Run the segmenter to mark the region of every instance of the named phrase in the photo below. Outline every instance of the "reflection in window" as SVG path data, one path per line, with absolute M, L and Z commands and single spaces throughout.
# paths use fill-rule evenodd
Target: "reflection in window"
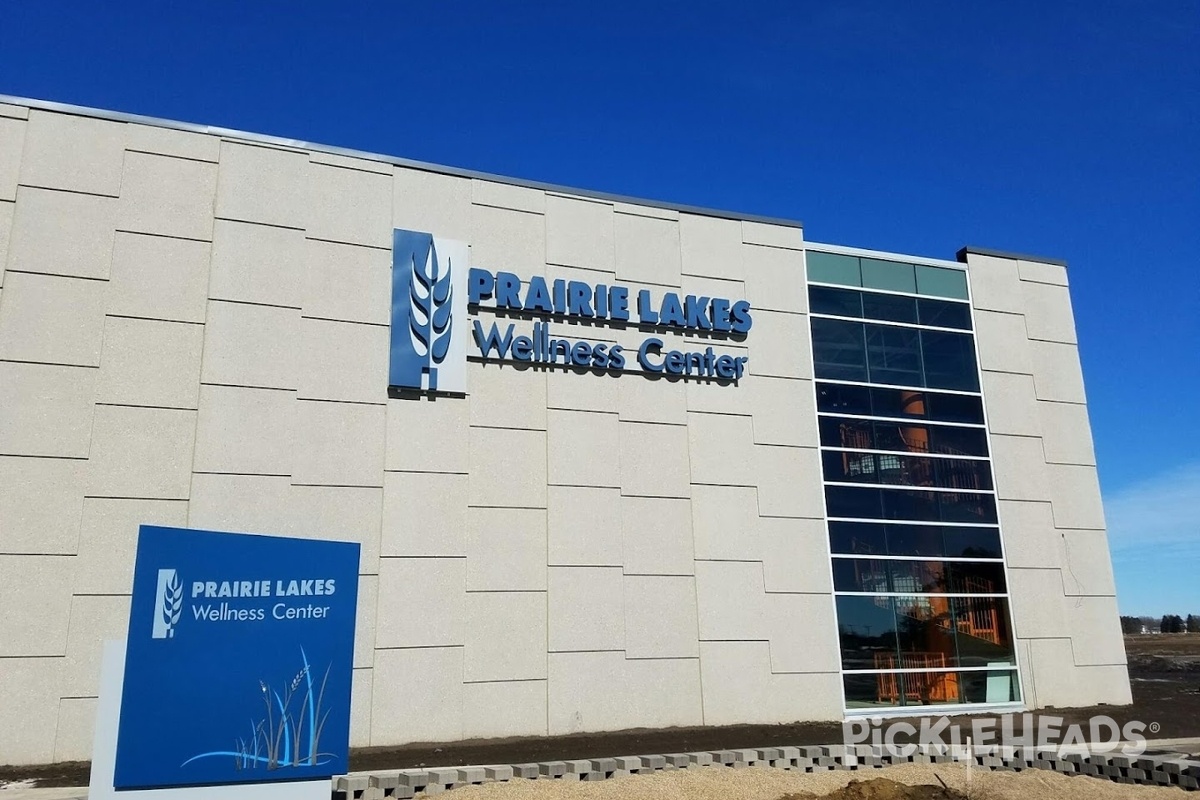
M 855 381 L 867 381 L 867 372 L 864 327 L 862 323 L 813 318 L 812 325 L 814 367 L 818 377 Z
M 925 385 L 933 387 L 969 391 L 979 391 L 978 373 L 975 358 L 973 337 L 969 334 L 962 334 L 925 330 L 921 330 L 921 346 L 925 364 Z
M 1001 559 L 999 530 L 995 528 L 959 527 L 944 527 L 933 524 L 910 524 L 832 521 L 829 525 L 831 552 L 843 554 L 907 556 L 933 558 L 982 558 Z M 1003 587 L 1002 579 L 996 586 Z
M 994 495 L 987 493 L 947 492 L 826 485 L 825 492 L 828 517 L 868 519 L 887 519 L 904 521 L 961 522 L 995 524 L 997 519 Z
M 924 382 L 921 359 L 920 333 L 917 329 L 880 325 L 866 325 L 866 342 L 869 379 L 875 383 L 921 386 Z

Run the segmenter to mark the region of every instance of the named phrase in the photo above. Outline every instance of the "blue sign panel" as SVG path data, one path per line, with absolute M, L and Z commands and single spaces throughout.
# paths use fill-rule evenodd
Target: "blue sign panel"
M 393 255 L 391 333 L 389 386 L 405 389 L 459 393 L 466 393 L 465 349 L 468 333 L 466 319 L 466 279 L 468 246 L 464 243 L 435 237 L 431 234 L 396 229 L 393 233 Z
M 142 526 L 138 543 L 120 715 L 114 784 L 117 789 L 321 779 L 347 771 L 352 665 L 360 546 L 356 543 L 322 541 Z

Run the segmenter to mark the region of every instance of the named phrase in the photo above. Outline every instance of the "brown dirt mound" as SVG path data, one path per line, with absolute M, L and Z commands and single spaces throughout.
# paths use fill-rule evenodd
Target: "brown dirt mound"
M 910 786 L 884 778 L 876 778 L 865 781 L 852 781 L 846 786 L 831 793 L 819 796 L 810 793 L 787 794 L 779 800 L 967 800 L 967 796 L 943 786 L 924 785 Z

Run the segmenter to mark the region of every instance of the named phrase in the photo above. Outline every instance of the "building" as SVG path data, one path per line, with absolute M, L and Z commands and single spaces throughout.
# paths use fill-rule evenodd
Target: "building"
M 125 636 L 136 529 L 142 523 L 355 540 L 363 544 L 354 698 L 354 745 L 674 726 L 837 719 L 866 712 L 1128 704 L 1130 692 L 1064 263 L 967 247 L 946 262 L 807 242 L 799 224 L 553 187 L 291 141 L 13 98 L 0 98 L 0 692 L 0 764 L 88 758 L 102 640 Z

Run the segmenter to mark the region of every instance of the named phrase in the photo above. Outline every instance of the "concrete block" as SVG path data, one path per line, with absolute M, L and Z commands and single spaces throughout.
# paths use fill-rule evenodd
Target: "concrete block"
M 216 198 L 215 217 L 303 229 L 307 227 L 311 216 L 308 176 L 309 164 L 307 154 L 264 146 L 222 141 L 220 151 L 219 178 Z
M 688 753 L 689 764 L 695 766 L 708 766 L 713 764 L 713 757 L 711 753 L 703 752 L 697 752 L 695 753 Z
M 355 404 L 314 401 L 299 401 L 296 413 L 294 481 L 299 484 L 379 487 L 383 486 L 385 407 Z
M 308 190 L 311 205 L 307 225 L 307 233 L 311 238 L 390 249 L 392 242 L 392 180 L 389 175 L 316 163 L 312 163 L 307 170 Z
M 510 271 L 525 276 L 538 273 L 546 262 L 546 235 L 545 216 L 476 204 L 471 207 L 471 232 L 466 241 L 470 242 L 472 265 L 495 271 Z
M 622 497 L 620 502 L 623 543 L 624 574 L 629 575 L 689 575 L 693 573 L 694 555 L 689 500 L 668 498 Z
M 804 245 L 802 228 L 795 226 L 789 226 L 746 220 L 741 221 L 743 243 L 748 244 L 803 250 Z
M 0 559 L 0 607 L 10 609 L 19 607 L 27 609 L 26 613 L 0 616 L 0 661 L 12 661 L 15 657 L 64 656 L 66 652 L 72 590 L 70 580 L 74 572 L 71 558 L 64 556 L 2 555 Z M 36 598 L 36 606 L 30 607 L 30 598 Z
M 577 775 L 582 781 L 592 770 L 590 760 L 568 760 L 563 763 L 565 763 L 567 773 Z
M 1064 529 L 1092 529 L 1097 530 L 1105 528 L 1104 513 L 1096 468 L 1092 466 L 1081 466 L 1052 464 L 1046 467 L 1050 488 L 1050 499 L 1052 504 L 1055 526 Z
M 63 658 L 0 658 L 0 685 L 7 688 L 0 696 L 0 718 L 8 720 L 23 720 L 21 725 L 0 725 L 0 751 L 5 754 L 4 761 L 13 764 L 45 764 L 55 760 L 57 713 L 47 713 L 47 709 L 56 709 L 60 703 L 58 688 L 63 662 Z M 0 594 L 6 590 L 0 585 Z
M 548 540 L 548 565 L 553 566 L 623 566 L 623 535 L 621 527 L 620 490 L 591 487 L 570 487 L 550 486 L 548 490 L 547 524 Z
M 545 510 L 537 509 L 469 508 L 466 519 L 466 584 L 468 591 L 545 591 L 547 587 L 547 520 Z
M 1036 397 L 1032 375 L 985 371 L 981 373 L 983 392 L 985 398 L 988 427 L 992 433 L 1035 437 L 1044 435 L 1038 411 L 1039 404 Z
M 766 628 L 770 639 L 770 660 L 772 673 L 813 673 L 818 672 L 837 673 L 840 667 L 839 653 L 835 645 L 838 640 L 832 599 L 829 595 L 772 593 L 765 595 Z
M 565 197 L 551 194 L 545 197 L 546 263 L 597 269 L 611 272 L 614 268 L 614 214 L 612 204 L 606 202 Z M 633 280 L 619 272 L 618 276 L 626 280 Z
M 1095 466 L 1096 461 L 1086 405 L 1048 402 L 1037 402 L 1037 412 L 1043 434 L 1043 444 L 1046 462 L 1050 464 L 1069 464 Z
M 1005 501 L 1001 500 L 998 505 L 1006 561 L 1010 567 L 1061 567 L 1062 552 L 1060 542 L 1061 534 L 1055 530 L 1050 502 Z
M 206 317 L 211 247 L 210 243 L 118 232 L 114 240 L 107 302 L 109 314 L 186 322 L 204 322 Z
M 546 212 L 546 195 L 542 190 L 513 184 L 482 179 L 471 179 L 471 199 L 474 204 L 541 214 Z
M 827 551 L 826 525 L 819 519 L 763 518 L 757 519 L 758 537 L 761 544 L 764 585 L 767 592 L 829 593 L 832 588 L 828 564 L 813 555 Z
M 1081 404 L 1086 402 L 1082 375 L 1077 348 L 1073 345 L 1052 342 L 1033 341 L 1029 342 L 1037 399 Z
M 386 250 L 307 239 L 303 244 L 302 277 L 299 296 L 304 316 L 341 321 L 367 323 L 386 326 L 390 324 L 391 272 L 391 253 Z
M 524 779 L 537 779 L 540 774 L 540 765 L 535 763 L 520 764 L 512 765 L 514 777 Z
M 91 757 L 97 704 L 97 697 L 79 697 L 77 698 L 62 698 L 58 701 L 56 733 L 54 743 L 54 754 L 53 758 L 55 762 L 87 760 Z
M 464 736 L 468 738 L 490 738 L 516 736 L 545 736 L 547 729 L 547 693 L 545 680 L 464 683 Z M 495 778 L 495 780 L 507 780 L 510 778 Z M 543 663 L 545 658 L 543 642 Z
M 1051 497 L 1041 438 L 1023 437 L 993 434 L 991 438 L 992 462 L 996 492 L 1000 500 L 1046 501 Z
M 1056 569 L 1040 569 L 1010 568 L 1008 572 L 1010 597 L 1016 635 L 1020 638 L 1064 638 L 1069 636 L 1069 627 L 1063 600 L 1060 571 Z
M 216 163 L 219 159 L 220 141 L 219 136 L 171 129 L 150 125 L 128 123 L 125 127 L 125 146 L 126 150 Z
M 471 229 L 471 179 L 399 167 L 395 167 L 393 183 L 393 226 L 400 229 L 430 232 L 436 235 L 463 241 L 470 241 Z
M 4 290 L 4 302 L 0 310 L 0 359 L 9 360 L 95 367 L 99 365 L 105 309 L 107 283 L 103 281 L 12 272 L 8 270 Z
M 742 231 L 740 221 L 681 213 L 679 219 L 682 270 L 684 274 L 736 280 L 744 280 Z
M 690 497 L 690 477 L 688 457 L 688 429 L 681 426 L 621 422 L 619 426 L 620 462 L 620 483 L 622 495 L 664 497 Z
M 189 493 L 197 412 L 184 410 L 106 406 L 96 406 L 89 463 L 88 496 L 154 499 L 187 499 Z
M 291 475 L 295 461 L 293 437 L 296 429 L 297 402 L 292 391 L 228 386 L 204 385 L 200 387 L 194 471 L 199 472 L 276 475 Z
M 1023 313 L 1024 307 L 1018 264 L 1015 260 L 972 254 L 968 254 L 967 261 L 972 304 L 975 309 L 1012 313 Z
M 590 764 L 593 771 L 604 773 L 610 776 L 619 769 L 618 764 L 615 758 L 601 758 L 599 759 L 591 759 Z
M 467 476 L 460 474 L 422 473 L 389 473 L 384 474 L 382 552 L 383 556 L 467 556 Z
M 1072 635 L 1072 648 L 1075 666 L 1119 666 L 1124 667 L 1127 663 L 1125 647 L 1119 623 L 1119 615 L 1116 598 L 1111 597 L 1075 597 L 1065 604 L 1068 625 Z
M 117 226 L 117 201 L 112 198 L 23 187 L 19 191 L 19 204 L 7 206 L 11 228 L 11 236 L 8 247 L 7 270 L 76 277 L 104 279 L 109 277 L 113 251 L 114 231 Z
M 297 346 L 300 336 L 300 310 L 216 301 L 210 301 L 208 307 L 201 381 L 208 383 L 280 389 L 298 389 L 303 353 Z
M 746 298 L 751 304 L 752 309 L 785 312 L 808 312 L 804 255 L 801 250 L 781 249 L 777 247 L 749 246 L 743 249 L 743 261 L 745 273 Z
M 306 260 L 311 248 L 317 245 L 306 242 L 304 232 L 300 230 L 229 220 L 218 220 L 214 223 L 209 294 L 210 299 L 299 308 L 304 297 Z
M 0 405 L 5 411 L 0 418 L 0 454 L 14 456 L 43 456 L 83 458 L 88 457 L 92 428 L 93 405 L 96 370 L 87 368 L 39 364 L 0 362 Z
M 664 658 L 695 658 L 699 656 L 695 578 L 683 576 L 636 576 L 626 575 L 623 580 L 624 604 L 625 651 L 628 658 L 637 659 Z
M 824 500 L 820 482 L 815 478 L 821 473 L 817 448 L 802 448 L 755 445 L 753 454 L 757 485 L 759 514 L 766 517 L 820 518 L 824 516 Z
M 26 122 L 4 115 L 0 120 L 0 200 L 13 202 L 16 197 L 27 126 Z
M 791 446 L 810 446 L 818 441 L 813 385 L 811 381 L 760 377 L 746 387 L 749 392 L 749 406 L 753 416 L 753 443 Z
M 21 162 L 20 183 L 24 185 L 115 197 L 120 192 L 124 151 L 125 124 L 106 120 L 33 109 L 29 113 Z
M 755 482 L 753 425 L 751 417 L 689 412 L 687 430 L 691 483 L 698 484 L 754 486 Z
M 80 549 L 80 523 L 84 491 L 85 463 L 77 460 L 56 458 L 0 457 L 0 517 L 4 522 L 0 537 L 0 553 L 15 555 L 74 555 Z M 5 373 L 0 367 L 0 377 Z
M 1021 286 L 1028 339 L 1077 344 L 1077 340 L 1069 290 L 1066 286 L 1062 286 L 1022 281 Z
M 975 326 L 980 368 L 984 370 L 1021 374 L 1032 374 L 1033 370 L 1029 346 L 1026 340 L 1025 317 L 1020 314 L 1004 313 L 975 309 Z
M 625 648 L 623 592 L 623 577 L 620 569 L 604 567 L 550 567 L 548 571 L 548 639 L 550 652 L 583 651 L 619 651 Z
M 651 379 L 640 376 L 628 375 L 616 382 L 619 417 L 621 421 L 686 425 L 688 420 L 687 392 L 686 387 L 678 383 L 673 384 L 664 379 Z
M 470 455 L 469 502 L 474 506 L 536 508 L 545 508 L 547 493 L 547 432 L 480 428 L 470 428 Z
M 81 697 L 97 696 L 100 688 L 100 671 L 103 642 L 107 640 L 125 640 L 128 634 L 130 614 L 130 597 L 123 596 L 75 596 L 71 598 L 65 663 L 61 687 L 62 696 Z
M 614 216 L 616 267 L 617 278 L 632 283 L 646 283 L 674 286 L 679 286 L 682 266 L 679 222 L 640 216 L 618 214 Z
M 83 498 L 83 489 L 80 485 L 76 503 L 82 502 L 82 519 L 78 535 L 78 554 L 74 590 L 82 595 L 127 595 L 132 591 L 133 568 L 139 526 L 143 524 L 173 527 L 188 527 L 188 505 L 186 501 L 140 500 L 97 498 Z M 61 505 L 54 508 L 56 516 L 61 513 Z M 82 465 L 77 470 L 82 474 Z
M 199 384 L 204 333 L 203 326 L 190 323 L 107 317 L 104 326 L 104 338 L 96 394 L 96 402 L 129 405 L 140 405 L 172 408 L 197 409 L 199 400 Z
M 514 770 L 512 766 L 504 765 L 499 765 L 495 766 L 487 766 L 483 767 L 484 773 L 487 780 L 492 781 L 505 782 L 511 780 L 514 776 Z
M 1099 530 L 1058 530 L 1063 546 L 1063 563 L 1067 568 L 1062 571 L 1066 596 L 1113 596 L 1116 592 L 1107 534 Z
M 638 757 L 641 762 L 643 769 L 650 770 L 663 770 L 667 765 L 667 761 L 665 757 L 661 755 L 644 755 Z
M 393 470 L 432 472 L 467 473 L 469 460 L 468 452 L 469 412 L 468 402 L 461 399 L 444 397 L 436 399 L 389 400 L 387 404 L 387 443 L 385 469 Z
M 211 240 L 213 235 L 213 205 L 216 189 L 218 168 L 215 164 L 130 151 L 125 157 L 118 211 L 118 224 L 121 230 L 200 240 Z
M 331 400 L 344 402 L 385 404 L 387 400 L 387 368 L 390 343 L 388 328 L 382 326 L 304 318 L 300 321 L 300 343 L 304 360 L 298 376 L 298 397 L 305 399 Z
M 466 597 L 464 579 L 464 560 L 459 558 L 382 558 L 380 564 L 380 572 L 376 648 L 428 648 L 454 646 L 461 647 L 465 641 Z M 457 661 L 460 680 L 463 667 L 461 653 Z M 376 667 L 378 671 L 380 651 L 376 650 Z
M 562 761 L 550 761 L 539 763 L 539 773 L 542 777 L 561 778 L 566 772 L 566 764 Z
M 756 561 L 763 559 L 758 513 L 758 491 L 752 486 L 692 485 L 691 512 L 695 559 Z
M 746 366 L 748 381 L 758 376 L 770 376 L 784 378 L 812 378 L 811 339 L 808 315 L 783 313 L 759 309 L 753 312 L 753 327 L 746 340 L 750 359 Z
M 519 368 L 513 365 L 492 362 L 470 367 L 470 392 L 478 400 L 470 404 L 470 421 L 472 426 L 547 430 L 547 373 L 527 367 Z M 551 378 L 557 380 L 570 380 L 568 376 L 552 374 Z

